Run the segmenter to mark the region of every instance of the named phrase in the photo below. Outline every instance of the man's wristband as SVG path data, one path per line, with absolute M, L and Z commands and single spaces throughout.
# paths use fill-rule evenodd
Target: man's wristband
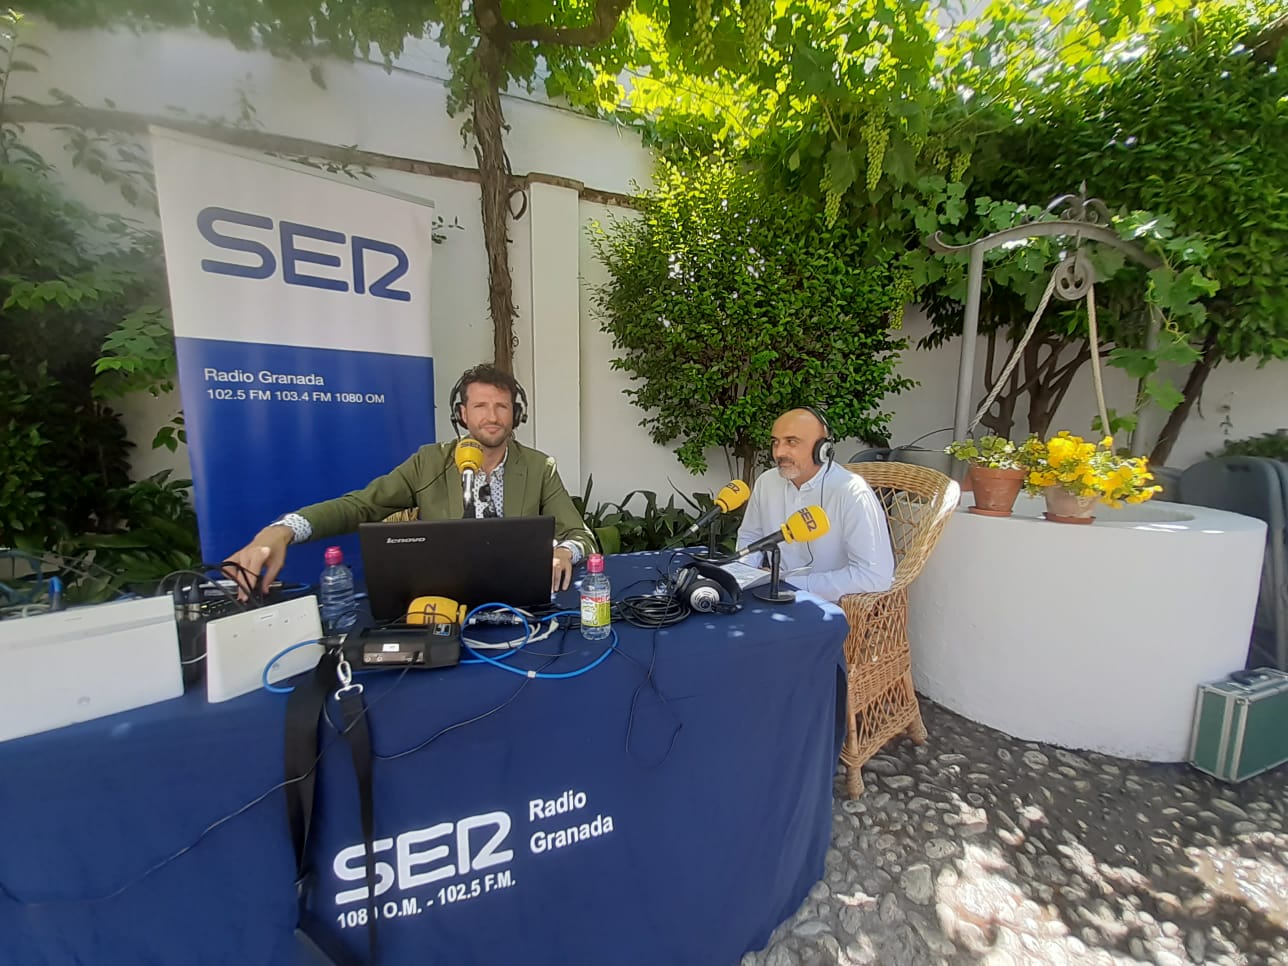
M 575 566 L 580 563 L 584 556 L 581 546 L 575 541 L 568 540 L 556 544 L 555 549 L 567 549 L 571 555 L 571 564 Z
M 312 535 L 311 525 L 306 518 L 297 513 L 288 513 L 273 521 L 269 526 L 282 526 L 288 528 L 292 534 L 291 543 L 299 543 L 308 541 Z

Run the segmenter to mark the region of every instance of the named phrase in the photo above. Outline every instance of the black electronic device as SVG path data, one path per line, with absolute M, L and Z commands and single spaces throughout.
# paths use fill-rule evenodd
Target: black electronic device
M 461 653 L 460 625 L 453 622 L 444 622 L 417 626 L 385 628 L 368 628 L 357 634 L 346 635 L 338 644 L 353 670 L 396 669 L 407 668 L 425 670 L 456 666 L 459 662 Z M 339 638 L 323 638 L 323 646 L 336 642 Z
M 738 611 L 742 605 L 742 592 L 735 578 L 719 566 L 700 560 L 695 560 L 680 569 L 674 580 L 672 596 L 696 612 L 728 614 Z
M 206 655 L 206 625 L 209 621 L 228 616 L 247 607 L 236 599 L 235 589 L 221 588 L 216 581 L 199 579 L 194 576 L 185 582 L 176 583 L 171 593 L 175 606 L 176 628 L 184 687 L 200 682 L 205 674 L 204 660 Z

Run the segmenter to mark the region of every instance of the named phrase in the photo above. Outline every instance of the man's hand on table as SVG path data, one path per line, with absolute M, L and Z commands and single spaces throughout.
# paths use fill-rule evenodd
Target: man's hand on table
M 573 566 L 571 550 L 565 547 L 558 547 L 553 550 L 552 593 L 556 593 L 567 588 L 570 584 Z
M 256 585 L 255 577 L 263 576 L 258 582 L 260 589 L 265 590 L 270 586 L 284 564 L 287 550 L 294 536 L 293 531 L 288 527 L 280 525 L 270 525 L 262 530 L 244 547 L 226 559 L 239 565 L 241 569 L 230 567 L 224 569 L 224 574 L 238 584 L 238 599 L 246 601 L 248 592 Z

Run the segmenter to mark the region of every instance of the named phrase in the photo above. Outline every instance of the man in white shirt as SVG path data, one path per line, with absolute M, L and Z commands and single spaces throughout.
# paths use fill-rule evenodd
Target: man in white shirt
M 807 506 L 822 505 L 830 525 L 826 534 L 808 543 L 781 543 L 782 567 L 785 576 L 793 585 L 835 602 L 843 595 L 888 590 L 893 579 L 894 561 L 885 513 L 881 502 L 864 479 L 833 462 L 834 441 L 824 416 L 809 407 L 788 411 L 773 423 L 771 442 L 775 467 L 757 477 L 738 535 L 738 546 L 745 546 L 779 528 L 791 514 Z

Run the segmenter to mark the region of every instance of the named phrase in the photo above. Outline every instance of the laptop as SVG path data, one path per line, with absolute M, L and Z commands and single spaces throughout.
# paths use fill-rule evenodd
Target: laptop
M 554 517 L 538 516 L 361 524 L 358 531 L 372 615 L 377 622 L 403 618 L 413 598 L 426 595 L 445 596 L 469 608 L 495 601 L 518 607 L 548 606 L 551 596 L 552 553 L 555 523 Z

